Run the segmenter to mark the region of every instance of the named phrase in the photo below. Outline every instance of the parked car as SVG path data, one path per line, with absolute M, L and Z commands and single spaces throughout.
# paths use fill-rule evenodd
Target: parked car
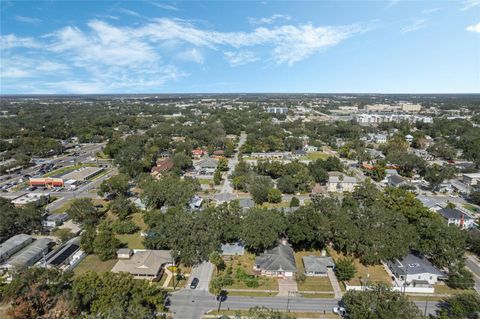
M 191 289 L 196 289 L 197 286 L 199 282 L 199 279 L 195 277 L 195 279 L 194 277 L 191 283 L 190 286 Z
M 346 316 L 347 314 L 346 309 L 343 307 L 334 307 L 332 311 L 334 311 L 332 312 L 341 316 Z

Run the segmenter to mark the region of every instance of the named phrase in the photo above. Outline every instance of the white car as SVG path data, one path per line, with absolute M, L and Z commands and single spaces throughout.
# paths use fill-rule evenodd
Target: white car
M 333 309 L 333 313 L 337 314 L 341 316 L 345 316 L 347 313 L 345 308 L 343 307 L 334 307 Z

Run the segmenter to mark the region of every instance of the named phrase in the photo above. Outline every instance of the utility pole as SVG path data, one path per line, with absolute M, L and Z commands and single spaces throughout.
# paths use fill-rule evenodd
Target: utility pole
M 424 315 L 426 318 L 427 314 L 428 300 L 429 297 L 427 294 L 426 299 L 424 311 Z
M 286 310 L 288 314 L 289 311 L 289 302 L 290 298 L 289 300 L 290 292 L 291 291 L 288 291 L 287 304 Z

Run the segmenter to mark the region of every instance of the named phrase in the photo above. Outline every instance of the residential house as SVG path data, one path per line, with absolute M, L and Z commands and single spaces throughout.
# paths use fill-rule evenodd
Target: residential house
M 413 285 L 414 287 L 419 286 L 428 286 L 436 284 L 439 279 L 444 279 L 445 275 L 438 269 L 432 265 L 432 263 L 422 256 L 418 256 L 411 253 L 400 259 L 396 259 L 393 261 L 387 261 L 386 264 L 396 280 L 400 282 L 401 284 L 406 283 L 407 286 Z
M 214 158 L 218 158 L 217 159 L 225 156 L 225 154 L 224 150 L 217 150 L 213 151 L 213 154 L 212 154 Z
M 198 175 L 213 175 L 218 165 L 218 163 L 215 159 L 207 157 L 199 161 L 194 165 L 195 167 L 195 171 L 196 171 Z
M 276 277 L 293 277 L 296 271 L 296 265 L 295 261 L 294 252 L 292 248 L 287 244 L 282 243 L 273 249 L 269 250 L 255 258 L 254 271 L 262 275 Z
M 202 149 L 198 148 L 193 150 L 192 151 L 192 157 L 195 159 L 199 159 L 204 155 L 204 151 Z
M 245 249 L 243 243 L 239 242 L 238 242 L 230 244 L 231 243 L 223 244 L 222 244 L 220 248 L 221 254 L 224 259 L 230 259 L 236 256 L 243 256 L 245 253 Z
M 292 155 L 291 152 L 273 152 L 259 153 L 255 153 L 255 152 L 250 154 L 253 159 L 262 160 L 279 160 L 290 159 Z
M 304 151 L 308 153 L 313 152 L 314 152 L 318 151 L 318 147 L 310 145 L 308 145 L 308 144 L 304 146 L 303 149 Z
M 254 207 L 255 205 L 254 201 L 250 198 L 239 198 L 238 201 L 240 206 L 243 210 L 247 210 Z
M 69 215 L 66 213 L 63 213 L 59 214 L 51 214 L 46 216 L 42 222 L 44 228 L 51 229 L 55 228 L 61 225 L 66 221 L 69 219 Z
M 161 159 L 157 160 L 156 165 L 157 166 L 152 167 L 151 171 L 151 175 L 156 178 L 159 179 L 162 175 L 163 174 L 170 171 L 174 166 L 173 160 L 170 158 L 164 158 L 166 159 Z
M 157 280 L 162 276 L 165 266 L 174 264 L 174 262 L 170 250 L 136 250 L 132 252 L 128 252 L 124 249 L 117 250 L 117 262 L 111 271 L 115 273 L 125 272 L 133 275 L 137 279 Z
M 80 248 L 80 237 L 74 237 L 49 254 L 46 258 L 46 266 L 52 268 L 57 268 L 64 271 L 71 269 L 77 265 L 86 255 Z
M 388 138 L 387 134 L 375 134 L 373 138 L 373 141 L 378 144 L 384 144 L 386 143 Z
M 329 178 L 327 184 L 327 191 L 330 192 L 353 192 L 355 187 L 358 185 L 357 181 L 355 177 L 352 177 L 340 172 L 329 172 Z
M 466 185 L 476 187 L 480 186 L 480 173 L 472 173 L 468 174 L 463 174 L 462 176 L 462 180 Z
M 400 187 L 408 184 L 408 179 L 405 178 L 399 175 L 391 175 L 387 177 L 388 183 L 388 185 L 392 187 Z
M 407 143 L 411 144 L 413 141 L 414 137 L 411 135 L 409 134 L 405 136 L 405 139 Z
M 327 276 L 328 269 L 332 269 L 335 267 L 335 263 L 331 257 L 323 256 L 303 256 L 302 259 L 305 271 L 304 274 L 307 276 Z
M 438 210 L 438 213 L 446 220 L 448 225 L 452 224 L 463 229 L 467 229 L 474 228 L 475 224 L 475 219 L 470 216 L 467 214 L 456 208 L 445 208 Z

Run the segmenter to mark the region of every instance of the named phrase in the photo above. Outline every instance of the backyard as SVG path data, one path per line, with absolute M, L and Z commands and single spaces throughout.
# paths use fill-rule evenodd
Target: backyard
M 74 268 L 74 274 L 77 276 L 87 272 L 88 271 L 99 272 L 97 273 L 103 272 L 107 272 L 111 270 L 118 260 L 114 259 L 105 261 L 101 261 L 97 256 L 92 254 L 87 256 L 82 260 L 78 266 Z

